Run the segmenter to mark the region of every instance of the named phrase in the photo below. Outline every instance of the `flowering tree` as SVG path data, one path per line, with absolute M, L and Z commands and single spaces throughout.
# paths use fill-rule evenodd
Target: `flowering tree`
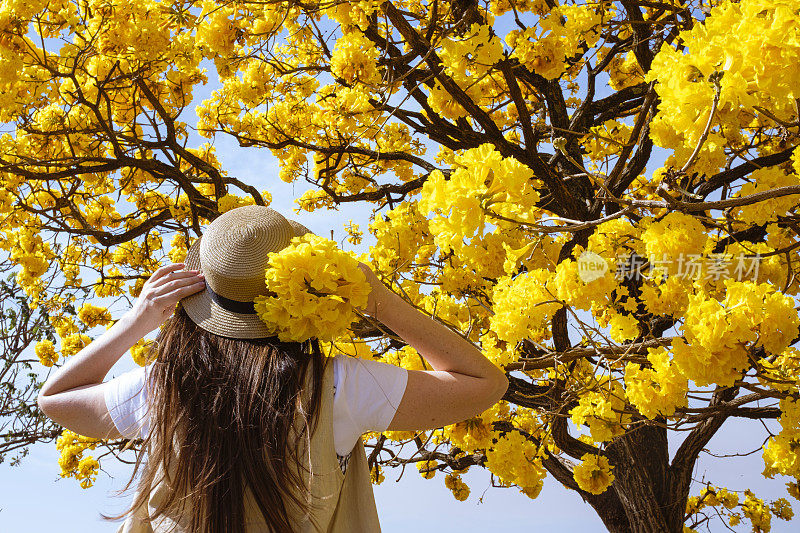
M 426 479 L 440 472 L 458 500 L 470 493 L 459 474 L 476 465 L 535 499 L 547 474 L 581 495 L 611 531 L 680 531 L 701 526 L 714 515 L 767 532 L 772 517 L 792 518 L 788 499 L 765 502 L 755 493 L 692 485 L 691 473 L 699 454 L 728 418 L 778 419 L 781 428 L 763 448 L 764 476 L 789 476 L 788 494 L 800 499 L 800 428 L 798 327 L 800 155 L 795 147 L 800 139 L 800 44 L 798 0 L 628 0 L 585 3 L 549 0 L 236 1 L 4 0 L 0 13 L 0 121 L 15 128 L 0 138 L 0 246 L 18 268 L 16 278 L 30 309 L 45 309 L 60 348 L 44 339 L 35 348 L 43 364 L 51 365 L 89 343 L 88 329 L 111 323 L 110 313 L 88 300 L 136 296 L 147 276 L 164 260 L 180 261 L 204 224 L 237 205 L 270 203 L 270 196 L 222 170 L 211 145 L 190 145 L 196 137 L 233 136 L 242 147 L 267 148 L 280 160 L 280 179 L 312 184 L 297 202 L 306 211 L 358 203 L 372 207 L 371 247 L 366 258 L 396 292 L 475 342 L 511 377 L 505 400 L 471 420 L 424 433 L 392 432 L 369 436 L 374 482 L 380 482 L 382 468 L 414 463 Z M 354 328 L 357 355 L 421 369 L 422 359 L 391 332 L 364 321 Z M 100 443 L 66 432 L 59 440 L 63 473 L 90 485 L 98 462 L 82 452 Z M 195 86 L 208 81 L 207 65 L 221 84 L 200 106 L 189 106 Z M 354 344 L 347 335 L 329 346 L 344 351 Z M 350 224 L 351 242 L 361 241 L 360 227 Z M 656 145 L 666 150 L 666 160 L 654 163 Z M 86 268 L 100 277 L 84 281 Z
M 29 451 L 29 445 L 42 440 L 52 440 L 60 434 L 59 427 L 39 412 L 36 400 L 39 384 L 37 375 L 32 369 L 42 361 L 28 355 L 33 344 L 40 340 L 37 354 L 46 359 L 47 355 L 43 350 L 50 346 L 55 338 L 53 329 L 43 308 L 32 311 L 22 290 L 14 281 L 14 273 L 8 274 L 15 265 L 6 259 L 0 266 L 3 278 L 0 282 L 0 362 L 0 380 L 3 392 L 0 396 L 0 446 L 0 463 L 7 461 L 16 466 Z

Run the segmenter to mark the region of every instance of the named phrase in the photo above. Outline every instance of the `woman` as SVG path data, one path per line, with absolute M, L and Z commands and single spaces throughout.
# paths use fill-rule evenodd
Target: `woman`
M 254 312 L 253 298 L 268 293 L 264 276 L 269 252 L 283 250 L 292 238 L 309 230 L 264 206 L 246 206 L 231 210 L 214 220 L 190 249 L 185 262 L 161 267 L 147 280 L 132 308 L 100 337 L 70 359 L 46 381 L 37 400 L 45 414 L 63 426 L 82 435 L 101 438 L 144 438 L 134 475 L 143 467 L 136 496 L 120 531 L 176 531 L 212 533 L 247 531 L 302 532 L 320 531 L 363 532 L 380 531 L 361 434 L 370 431 L 432 429 L 467 419 L 489 408 L 503 396 L 509 383 L 505 375 L 468 341 L 422 313 L 386 288 L 366 265 L 359 264 L 372 287 L 364 313 L 382 323 L 420 353 L 434 371 L 407 370 L 387 363 L 344 356 L 324 357 L 315 339 L 300 343 L 280 342 Z M 162 325 L 150 365 L 104 382 L 108 371 L 135 342 Z

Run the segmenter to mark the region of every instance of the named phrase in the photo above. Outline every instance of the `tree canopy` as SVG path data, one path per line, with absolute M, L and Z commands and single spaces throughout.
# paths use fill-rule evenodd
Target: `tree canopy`
M 236 205 L 269 204 L 272 196 L 226 172 L 215 155 L 213 140 L 230 135 L 242 148 L 267 149 L 280 161 L 280 180 L 311 185 L 296 202 L 306 211 L 358 204 L 370 207 L 368 261 L 394 291 L 476 343 L 512 381 L 504 400 L 473 419 L 432 431 L 371 434 L 367 449 L 376 483 L 383 469 L 414 463 L 425 478 L 440 473 L 458 500 L 470 493 L 460 474 L 472 467 L 486 468 L 502 486 L 513 486 L 535 499 L 548 475 L 581 495 L 612 531 L 681 532 L 721 518 L 733 526 L 746 519 L 756 531 L 769 531 L 771 518 L 792 519 L 789 500 L 765 501 L 752 492 L 691 484 L 697 457 L 728 418 L 778 419 L 781 429 L 763 446 L 764 476 L 786 478 L 788 495 L 800 499 L 800 368 L 797 265 L 800 260 L 800 95 L 800 3 L 796 0 L 632 0 L 588 2 L 549 0 L 403 0 L 381 1 L 3 0 L 0 9 L 0 242 L 8 283 L 3 284 L 4 365 L 0 378 L 10 394 L 0 405 L 3 455 L 59 434 L 39 414 L 26 370 L 38 363 L 20 355 L 33 343 L 40 363 L 50 367 L 87 345 L 93 327 L 111 324 L 112 316 L 96 299 L 136 297 L 148 275 L 166 261 L 180 262 L 204 225 Z M 419 370 L 425 366 L 417 353 L 390 332 L 364 321 L 328 348 L 354 353 Z M 65 431 L 59 439 L 62 473 L 90 486 L 99 463 L 83 451 L 99 445 L 116 454 L 124 443 L 99 443 Z M 192 93 L 211 78 L 220 84 L 208 99 L 195 104 Z M 349 226 L 352 242 L 361 242 L 363 230 Z M 132 351 L 141 364 L 146 341 Z

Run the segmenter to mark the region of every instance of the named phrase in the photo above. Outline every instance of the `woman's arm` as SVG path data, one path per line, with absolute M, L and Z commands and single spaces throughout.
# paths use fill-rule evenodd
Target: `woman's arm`
M 178 300 L 204 288 L 204 280 L 193 271 L 177 271 L 184 266 L 179 263 L 162 266 L 145 282 L 140 295 L 132 308 L 100 337 L 92 342 L 55 371 L 44 384 L 38 397 L 38 404 L 45 414 L 59 424 L 82 435 L 100 438 L 117 438 L 121 436 L 112 423 L 104 401 L 104 379 L 110 369 L 136 342 L 155 329 L 172 313 Z
M 444 325 L 429 317 L 386 288 L 369 268 L 362 263 L 362 268 L 372 286 L 372 292 L 365 311 L 391 329 L 418 352 L 435 370 L 431 371 L 421 371 L 409 370 L 405 393 L 388 430 L 418 430 L 435 428 L 461 421 L 481 413 L 501 399 L 508 387 L 508 380 L 504 372 L 485 357 L 477 347 Z

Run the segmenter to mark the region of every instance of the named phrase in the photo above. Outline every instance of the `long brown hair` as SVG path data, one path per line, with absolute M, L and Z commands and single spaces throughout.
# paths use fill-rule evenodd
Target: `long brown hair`
M 252 339 L 232 339 L 210 333 L 197 326 L 180 305 L 157 336 L 152 355 L 155 359 L 148 381 L 149 431 L 138 455 L 133 475 L 123 491 L 132 485 L 140 465 L 144 464 L 137 494 L 127 514 L 148 503 L 149 489 L 165 479 L 172 491 L 150 518 L 156 518 L 171 509 L 178 509 L 191 517 L 190 532 L 215 533 L 245 531 L 244 495 L 248 488 L 267 525 L 276 533 L 292 533 L 287 503 L 291 502 L 303 512 L 309 512 L 306 487 L 301 476 L 300 444 L 304 441 L 310 445 L 310 436 L 316 426 L 324 367 L 327 361 L 315 339 L 302 343 L 282 342 L 275 337 Z M 290 442 L 290 430 L 294 420 L 301 422 L 299 437 Z M 303 395 L 306 372 L 311 364 L 309 400 Z

